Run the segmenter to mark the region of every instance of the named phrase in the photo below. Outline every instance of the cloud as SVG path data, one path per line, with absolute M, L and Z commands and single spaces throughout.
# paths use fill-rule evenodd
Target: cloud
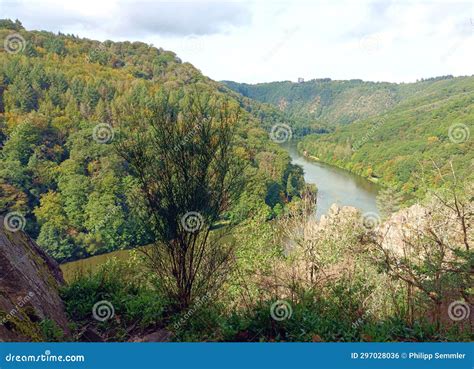
M 443 23 L 454 21 L 457 23 L 456 30 L 448 30 L 462 36 L 470 36 L 469 34 L 473 29 L 468 26 L 469 20 L 469 14 L 472 14 L 472 3 L 464 0 L 451 2 L 442 1 L 434 2 L 428 2 L 419 0 L 410 2 L 395 2 L 391 0 L 380 1 L 365 3 L 365 7 L 361 6 L 363 17 L 360 18 L 357 26 L 349 30 L 344 36 L 350 38 L 352 37 L 359 38 L 369 35 L 383 32 L 404 33 L 406 25 L 434 34 L 438 31 L 446 32 L 446 29 L 440 28 Z
M 249 24 L 252 16 L 243 3 L 223 2 L 158 2 L 140 1 L 138 2 L 121 4 L 119 8 L 120 21 L 115 25 L 116 33 L 128 33 L 132 30 L 144 34 L 158 34 L 183 36 L 192 35 L 206 35 L 220 33 L 225 31 L 226 27 L 233 26 L 240 26 Z
M 138 37 L 153 35 L 172 35 L 176 36 L 209 35 L 223 33 L 230 27 L 240 27 L 251 23 L 251 15 L 246 3 L 209 1 L 182 1 L 176 2 L 143 0 L 139 1 L 111 0 L 100 1 L 86 0 L 79 2 L 67 2 L 56 0 L 8 0 L 0 4 L 2 16 L 20 19 L 30 29 L 45 29 L 53 31 L 68 29 L 88 30 L 93 29 L 102 31 L 112 36 L 120 37 L 132 35 Z
M 362 0 L 355 2 L 351 0 L 284 0 L 280 2 L 249 0 L 244 2 L 205 0 L 183 2 L 132 0 L 0 0 L 0 17 L 19 18 L 27 29 L 44 29 L 56 32 L 71 33 L 96 40 L 141 41 L 176 52 L 181 59 L 190 62 L 210 77 L 217 80 L 227 79 L 248 82 L 328 77 L 335 79 L 359 78 L 368 80 L 411 81 L 424 77 L 449 74 L 458 75 L 472 74 L 474 31 L 473 3 L 468 0 L 407 1 L 375 0 Z

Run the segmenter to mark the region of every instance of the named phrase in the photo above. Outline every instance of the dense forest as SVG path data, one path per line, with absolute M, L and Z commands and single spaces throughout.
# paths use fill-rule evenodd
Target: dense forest
M 326 78 L 297 83 L 288 81 L 264 83 L 254 85 L 237 83 L 230 81 L 223 81 L 228 87 L 249 98 L 276 106 L 290 118 L 292 122 L 297 122 L 307 128 L 330 128 L 336 124 L 348 124 L 356 120 L 378 114 L 388 109 L 397 103 L 400 98 L 396 84 L 386 83 L 363 82 L 362 80 L 336 81 Z
M 325 127 L 325 131 L 306 136 L 299 144 L 300 151 L 313 158 L 348 170 L 382 184 L 395 190 L 407 198 L 415 196 L 421 198 L 425 197 L 427 189 L 440 187 L 443 175 L 452 170 L 451 164 L 460 178 L 467 178 L 473 173 L 474 148 L 469 136 L 474 120 L 474 77 L 459 77 L 445 76 L 404 84 L 364 82 L 359 80 L 335 81 L 328 79 L 313 80 L 301 83 L 279 82 L 251 85 L 226 82 L 228 86 L 251 98 L 280 107 L 289 117 L 296 116 L 308 118 L 310 128 Z
M 400 103 L 415 98 L 424 97 L 430 99 L 433 94 L 439 95 L 444 87 L 443 93 L 448 91 L 452 83 L 440 83 L 436 82 L 453 80 L 453 76 L 443 76 L 423 80 L 413 83 L 368 82 L 356 79 L 350 80 L 332 80 L 328 78 L 314 79 L 309 81 L 296 83 L 289 81 L 262 83 L 254 85 L 229 81 L 222 81 L 226 86 L 248 98 L 275 106 L 295 123 L 313 127 L 322 127 L 330 129 L 336 126 L 348 124 L 358 120 L 375 116 L 390 110 Z
M 472 139 L 468 139 L 473 117 L 474 77 L 445 77 L 403 85 L 349 81 L 316 80 L 298 84 L 283 82 L 253 86 L 212 81 L 189 63 L 184 63 L 172 52 L 139 42 L 100 42 L 65 34 L 25 30 L 20 21 L 0 20 L 0 39 L 5 41 L 0 54 L 0 215 L 4 219 L 0 233 L 0 266 L 9 265 L 9 277 L 22 272 L 22 264 L 44 279 L 42 286 L 59 285 L 56 305 L 45 310 L 62 310 L 67 319 L 54 319 L 53 314 L 33 314 L 28 303 L 13 317 L 2 306 L 4 296 L 18 297 L 3 278 L 0 284 L 0 331 L 30 341 L 308 341 L 472 341 L 472 316 L 467 313 L 472 305 L 473 233 Z M 288 153 L 278 143 L 301 138 L 298 149 L 310 157 L 354 171 L 386 186 L 384 208 L 399 191 L 417 204 L 400 210 L 395 206 L 375 220 L 355 208 L 334 206 L 319 220 L 315 216 L 317 189 L 305 183 L 302 168 L 292 164 Z M 106 260 L 87 269 L 77 268 L 64 284 L 58 266 L 49 256 L 60 262 Z M 14 242 L 28 260 L 13 266 L 3 249 Z M 41 259 L 55 275 L 48 275 Z
M 26 47 L 13 54 L 5 52 L 0 53 L 0 121 L 2 145 L 0 171 L 0 206 L 2 213 L 17 212 L 24 218 L 24 228 L 58 261 L 69 260 L 149 243 L 153 241 L 148 230 L 138 223 L 132 200 L 137 185 L 113 145 L 120 130 L 120 122 L 137 109 L 145 109 L 149 96 L 164 91 L 172 91 L 176 98 L 183 101 L 192 94 L 205 93 L 229 99 L 234 104 L 244 106 L 239 124 L 236 153 L 247 164 L 243 167 L 247 181 L 240 201 L 236 201 L 223 217 L 223 221 L 236 223 L 246 218 L 256 211 L 264 211 L 269 219 L 278 214 L 285 204 L 301 194 L 304 186 L 301 170 L 290 164 L 289 156 L 272 141 L 262 127 L 269 127 L 279 119 L 278 114 L 258 103 L 240 102 L 223 87 L 205 77 L 190 64 L 181 62 L 174 53 L 137 42 L 114 43 L 107 41 L 103 43 L 60 34 L 56 35 L 46 32 L 26 32 L 19 23 L 4 21 L 0 24 L 0 38 L 5 38 L 13 30 L 19 31 Z

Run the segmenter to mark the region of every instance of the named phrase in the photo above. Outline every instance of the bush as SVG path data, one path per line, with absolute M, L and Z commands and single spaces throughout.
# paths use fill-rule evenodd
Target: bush
M 69 318 L 77 323 L 79 327 L 92 323 L 96 324 L 99 330 L 103 333 L 114 330 L 121 333 L 121 329 L 133 327 L 141 330 L 162 324 L 165 311 L 168 304 L 157 292 L 152 278 L 140 272 L 142 266 L 137 254 L 132 253 L 130 259 L 126 261 L 120 261 L 116 259 L 112 259 L 105 263 L 97 272 L 78 275 L 72 283 L 61 291 Z M 94 319 L 93 314 L 94 304 L 105 300 L 113 306 L 114 315 L 102 323 Z M 124 339 L 123 330 L 119 338 Z
M 42 320 L 39 325 L 40 329 L 45 341 L 50 342 L 60 342 L 64 341 L 64 333 L 60 327 L 52 320 L 48 319 Z

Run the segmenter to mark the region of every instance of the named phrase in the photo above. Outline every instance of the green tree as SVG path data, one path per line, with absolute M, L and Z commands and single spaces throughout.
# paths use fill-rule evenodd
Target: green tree
M 45 41 L 44 46 L 44 47 L 48 52 L 53 53 L 60 55 L 65 55 L 67 52 L 64 41 L 58 37 L 50 37 Z
M 37 241 L 48 253 L 59 261 L 71 259 L 76 256 L 76 247 L 72 239 L 69 235 L 69 225 L 66 213 L 64 211 L 64 207 L 63 200 L 60 194 L 55 192 L 49 192 L 41 196 L 40 206 L 35 209 L 34 213 L 38 221 L 41 226 L 41 230 Z
M 400 209 L 403 203 L 403 195 L 392 188 L 387 188 L 382 190 L 378 193 L 376 201 L 377 201 L 377 206 L 383 218 L 386 218 Z
M 13 84 L 11 84 L 5 96 L 7 108 L 10 107 L 14 110 L 25 113 L 33 110 L 37 108 L 38 104 L 37 99 L 38 97 L 36 91 L 32 88 L 31 84 L 25 76 L 19 77 L 21 78 L 16 78 Z

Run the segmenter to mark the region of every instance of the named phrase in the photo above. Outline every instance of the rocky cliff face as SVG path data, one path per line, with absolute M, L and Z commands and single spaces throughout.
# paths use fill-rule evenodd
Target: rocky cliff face
M 58 293 L 58 288 L 64 281 L 58 264 L 52 259 L 28 236 L 21 230 L 11 231 L 6 228 L 4 218 L 0 216 L 0 341 L 41 341 L 46 339 L 40 325 L 57 326 L 59 332 L 63 331 L 66 338 L 70 335 L 67 325 L 67 320 L 64 310 L 64 305 Z
M 378 226 L 375 230 L 378 237 L 379 241 L 384 248 L 392 250 L 398 255 L 403 255 L 407 244 L 407 240 L 415 238 L 419 234 L 427 233 L 426 227 L 428 227 L 430 222 L 430 215 L 428 209 L 418 204 L 415 204 L 410 207 L 402 209 L 392 215 L 383 223 Z

